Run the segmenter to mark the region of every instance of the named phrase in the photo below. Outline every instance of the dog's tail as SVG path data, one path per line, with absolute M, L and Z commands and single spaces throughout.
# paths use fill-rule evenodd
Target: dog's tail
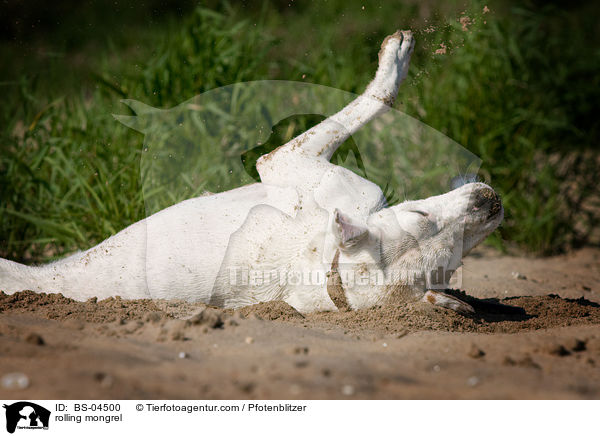
M 0 258 L 0 291 L 10 294 L 18 291 L 29 290 L 41 291 L 40 284 L 45 281 L 40 276 L 41 269 L 38 269 L 5 259 Z
M 0 258 L 0 290 L 8 294 L 28 290 L 40 293 L 60 293 L 66 297 L 81 301 L 94 297 L 101 299 L 119 295 L 125 298 L 148 298 L 148 294 L 145 276 L 145 262 L 142 256 L 133 256 L 118 247 L 111 250 L 106 241 L 98 246 L 84 252 L 80 252 L 61 260 L 41 266 L 29 266 L 5 259 Z

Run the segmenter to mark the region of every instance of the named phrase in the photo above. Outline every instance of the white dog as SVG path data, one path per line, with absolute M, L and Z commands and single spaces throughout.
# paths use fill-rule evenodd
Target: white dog
M 259 160 L 257 166 L 262 182 L 217 194 L 186 200 L 134 224 L 89 250 L 45 266 L 29 267 L 0 258 L 0 289 L 9 293 L 27 289 L 39 292 L 57 292 L 81 301 L 91 297 L 158 298 L 197 301 L 227 308 L 236 308 L 260 302 L 283 300 L 302 312 L 365 308 L 384 303 L 392 294 L 418 297 L 435 304 L 463 312 L 473 311 L 469 305 L 448 295 L 431 290 L 430 271 L 455 271 L 464 256 L 491 233 L 503 219 L 503 209 L 499 197 L 489 186 L 481 183 L 468 183 L 443 195 L 387 207 L 383 192 L 378 186 L 350 171 L 328 162 L 336 149 L 351 135 L 368 122 L 389 109 L 407 72 L 414 42 L 411 32 L 399 31 L 386 38 L 382 45 L 376 76 L 364 93 L 339 112 Z M 338 286 L 332 286 L 332 278 L 338 278 Z

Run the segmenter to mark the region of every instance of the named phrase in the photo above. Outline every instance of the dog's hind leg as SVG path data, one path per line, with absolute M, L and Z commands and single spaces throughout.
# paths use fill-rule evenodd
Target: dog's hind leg
M 363 94 L 358 97 L 340 111 L 267 155 L 261 157 L 257 163 L 257 168 L 264 182 L 270 171 L 278 168 L 277 162 L 284 156 L 289 157 L 289 153 L 298 154 L 311 158 L 317 158 L 328 161 L 339 146 L 351 135 L 374 118 L 388 111 L 393 103 L 397 94 L 399 86 L 407 74 L 410 58 L 415 44 L 411 31 L 398 31 L 385 39 L 379 53 L 379 66 L 374 79 L 368 86 Z

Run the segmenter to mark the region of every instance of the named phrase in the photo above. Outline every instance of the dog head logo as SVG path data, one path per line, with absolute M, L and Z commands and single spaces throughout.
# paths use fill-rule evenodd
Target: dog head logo
M 6 428 L 9 433 L 14 433 L 16 429 L 48 429 L 50 416 L 51 412 L 45 408 L 34 403 L 22 401 L 23 402 L 17 402 L 10 405 L 4 405 L 6 416 Z
M 208 193 L 219 193 L 260 181 L 256 165 L 258 159 L 334 114 L 357 98 L 356 94 L 329 87 L 306 83 L 266 80 L 239 83 L 207 91 L 168 109 L 156 108 L 131 99 L 121 100 L 130 110 L 130 115 L 112 115 L 122 124 L 144 135 L 139 165 L 147 217 L 181 201 Z M 446 192 L 451 178 L 457 174 L 477 173 L 481 160 L 445 135 L 398 110 L 379 115 L 377 121 L 363 126 L 341 145 L 329 159 L 333 163 L 347 168 L 383 188 L 389 207 L 407 198 L 423 198 Z M 343 132 L 344 125 L 331 126 L 333 132 Z

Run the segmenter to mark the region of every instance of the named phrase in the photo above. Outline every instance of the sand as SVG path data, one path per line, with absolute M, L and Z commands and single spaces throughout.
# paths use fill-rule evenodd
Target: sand
M 10 296 L 0 292 L 0 377 L 16 371 L 27 376 L 26 388 L 0 386 L 0 397 L 38 399 L 353 399 L 481 399 L 485 398 L 538 399 L 600 399 L 600 249 L 588 248 L 565 255 L 542 259 L 502 255 L 490 249 L 478 249 L 465 260 L 461 290 L 451 291 L 473 305 L 477 314 L 468 317 L 424 303 L 404 303 L 358 311 L 302 315 L 283 302 L 261 304 L 234 311 L 177 301 L 108 299 L 101 301 L 76 302 L 59 295 L 22 292 Z

